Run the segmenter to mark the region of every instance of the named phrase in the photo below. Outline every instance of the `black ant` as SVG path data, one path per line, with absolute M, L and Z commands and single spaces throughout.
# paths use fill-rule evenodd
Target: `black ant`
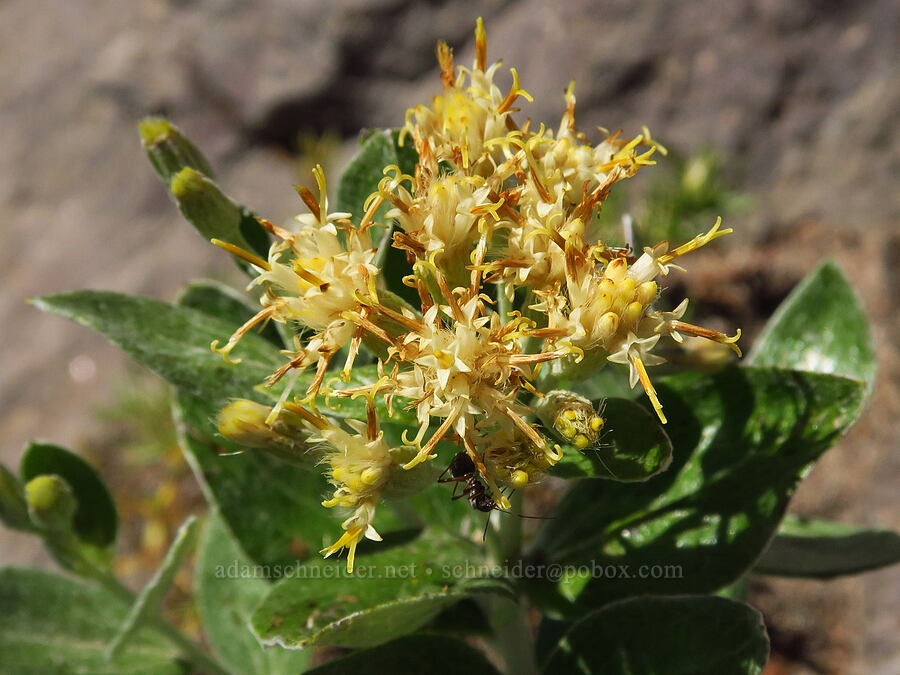
M 468 499 L 473 509 L 483 512 L 488 513 L 497 508 L 495 501 L 477 475 L 475 464 L 466 452 L 459 452 L 452 459 L 448 466 L 437 479 L 437 483 L 465 483 L 462 493 L 457 494 L 457 489 L 455 484 L 452 499 L 456 500 L 464 497 Z M 449 471 L 450 477 L 445 477 Z
M 455 485 L 451 499 L 456 500 L 464 497 L 468 498 L 472 508 L 480 512 L 489 513 L 495 510 L 506 513 L 499 509 L 494 499 L 478 476 L 474 462 L 466 452 L 459 452 L 452 458 L 450 463 L 437 479 L 437 483 L 465 483 L 462 493 L 457 494 Z M 519 518 L 536 519 L 547 519 L 545 517 L 516 514 Z M 488 522 L 486 523 L 485 532 L 486 534 Z M 449 471 L 450 477 L 445 477 Z

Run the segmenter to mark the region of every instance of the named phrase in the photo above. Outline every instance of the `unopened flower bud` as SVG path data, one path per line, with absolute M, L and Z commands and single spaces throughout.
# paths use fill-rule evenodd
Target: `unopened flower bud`
M 612 312 L 606 312 L 599 320 L 596 332 L 599 339 L 601 340 L 605 340 L 614 335 L 618 329 L 619 319 L 618 315 Z
M 626 306 L 622 313 L 621 320 L 624 325 L 633 328 L 642 317 L 644 312 L 644 307 L 641 303 L 636 301 L 631 303 Z
M 71 530 L 75 513 L 77 509 L 77 502 L 74 493 L 68 483 L 58 475 L 41 475 L 31 480 L 25 487 L 26 500 L 31 521 L 35 525 L 43 529 L 60 532 L 67 532 Z
M 628 269 L 628 262 L 623 258 L 614 258 L 607 266 L 603 276 L 616 282 L 620 282 L 625 279 Z
M 553 429 L 563 440 L 570 443 L 578 449 L 583 449 L 596 442 L 604 426 L 604 420 L 589 400 L 571 391 L 554 390 L 545 396 L 537 410 L 537 414 L 545 424 Z
M 217 426 L 219 431 L 226 439 L 243 446 L 263 450 L 291 463 L 308 465 L 313 458 L 306 443 L 309 434 L 299 417 L 283 409 L 271 425 L 265 422 L 271 412 L 271 408 L 247 399 L 237 399 L 228 404 L 217 416 Z
M 153 168 L 167 186 L 171 183 L 173 176 L 185 168 L 191 168 L 211 178 L 214 176 L 211 166 L 196 146 L 174 125 L 163 117 L 146 117 L 139 122 L 139 132 L 142 143 Z
M 658 284 L 654 281 L 647 281 L 638 286 L 635 292 L 635 301 L 639 302 L 646 307 L 651 304 L 658 294 Z
M 243 214 L 239 206 L 223 193 L 216 183 L 202 173 L 188 166 L 178 172 L 171 178 L 170 189 L 183 216 L 199 230 L 206 239 L 217 238 L 239 246 L 245 243 L 240 231 L 240 226 Z
M 510 475 L 508 481 L 511 488 L 520 489 L 528 485 L 530 478 L 527 472 L 523 470 L 514 470 Z

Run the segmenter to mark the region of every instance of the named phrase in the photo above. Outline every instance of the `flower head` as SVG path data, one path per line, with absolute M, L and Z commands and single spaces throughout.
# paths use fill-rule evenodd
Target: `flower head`
M 530 485 L 562 458 L 560 447 L 548 440 L 534 418 L 579 450 L 594 444 L 605 424 L 602 415 L 589 401 L 569 392 L 539 390 L 556 375 L 574 379 L 608 363 L 627 365 L 632 387 L 640 382 L 663 423 L 667 420 L 646 368 L 664 362 L 656 350 L 661 339 L 693 335 L 730 345 L 739 355 L 735 337 L 683 322 L 686 302 L 670 312 L 658 309 L 659 278 L 678 268 L 674 261 L 727 233 L 718 220 L 709 231 L 673 249 L 662 241 L 635 256 L 628 242 L 607 242 L 597 235 L 597 216 L 614 185 L 653 163 L 653 155 L 666 152 L 645 130 L 630 139 L 618 132 L 606 135 L 595 145 L 575 127 L 575 86 L 566 89 L 562 119 L 556 131 L 514 120 L 519 99 L 531 100 L 512 69 L 512 86 L 505 94 L 493 81 L 500 64 L 488 65 L 484 30 L 480 20 L 476 29 L 476 57 L 472 68 L 454 67 L 451 49 L 441 42 L 437 50 L 443 90 L 430 103 L 409 110 L 401 139 L 414 145 L 419 159 L 412 175 L 388 165 L 377 189 L 364 204 L 359 227 L 344 213 L 328 214 L 324 174 L 317 166 L 318 200 L 305 188 L 297 189 L 309 210 L 295 231 L 262 222 L 277 239 L 266 261 L 230 245 L 222 245 L 260 270 L 252 286 L 262 288 L 262 309 L 217 350 L 226 356 L 251 327 L 271 319 L 299 329 L 286 363 L 269 378 L 270 385 L 289 372 L 292 379 L 313 363 L 317 369 L 304 395 L 292 397 L 290 382 L 264 423 L 273 426 L 284 411 L 308 426 L 334 490 L 323 506 L 349 509 L 340 539 L 322 551 L 326 556 L 347 548 L 350 568 L 361 538 L 380 539 L 373 522 L 380 499 L 418 484 L 403 479 L 435 459 L 440 441 L 455 443 L 468 456 L 485 491 L 480 505 L 510 506 L 503 490 Z M 410 266 L 402 280 L 419 299 L 411 305 L 387 290 L 368 231 L 383 204 L 389 204 L 386 218 L 396 224 L 391 245 L 404 252 Z M 325 379 L 335 353 L 347 348 L 341 375 L 348 380 L 364 340 L 372 349 L 377 376 L 353 385 L 333 386 L 340 378 Z M 381 431 L 375 402 L 382 402 L 389 415 L 396 405 L 415 412 L 418 428 L 404 430 L 401 446 L 392 446 Z M 322 398 L 366 398 L 366 421 L 334 422 L 315 408 Z M 271 435 L 256 422 L 232 429 L 257 443 Z

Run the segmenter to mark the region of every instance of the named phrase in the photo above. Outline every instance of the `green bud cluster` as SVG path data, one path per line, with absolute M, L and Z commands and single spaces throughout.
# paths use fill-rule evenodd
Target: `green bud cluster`
M 50 474 L 38 476 L 27 483 L 25 487 L 25 496 L 31 521 L 40 528 L 56 532 L 68 532 L 72 529 L 75 513 L 78 507 L 77 500 L 70 485 L 60 476 Z

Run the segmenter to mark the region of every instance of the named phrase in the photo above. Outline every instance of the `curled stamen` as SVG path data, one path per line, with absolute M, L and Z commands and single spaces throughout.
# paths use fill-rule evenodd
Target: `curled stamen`
M 267 320 L 275 313 L 276 309 L 275 305 L 270 305 L 262 310 L 252 317 L 236 330 L 229 339 L 225 346 L 218 348 L 219 340 L 213 340 L 210 346 L 211 350 L 223 356 L 227 363 L 234 365 L 240 363 L 242 359 L 230 359 L 230 353 L 245 334 L 255 326 Z
M 722 222 L 722 218 L 718 217 L 715 223 L 707 233 L 696 236 L 688 242 L 665 254 L 661 255 L 658 259 L 659 264 L 665 264 L 676 258 L 693 251 L 705 245 L 719 237 L 732 233 L 733 229 L 729 228 L 722 230 L 718 230 Z
M 460 410 L 458 406 L 452 410 L 425 445 L 420 446 L 418 453 L 412 460 L 403 466 L 403 469 L 408 470 L 429 458 L 430 453 L 438 443 L 450 429 L 460 414 Z
M 497 112 L 501 114 L 509 110 L 517 98 L 521 96 L 530 102 L 533 102 L 533 98 L 530 93 L 521 88 L 518 74 L 515 68 L 510 69 L 513 80 L 509 93 L 497 108 Z
M 360 232 L 365 232 L 372 224 L 373 219 L 378 210 L 384 202 L 384 197 L 377 193 L 373 193 L 364 205 L 365 211 L 363 218 L 361 220 L 358 228 Z

